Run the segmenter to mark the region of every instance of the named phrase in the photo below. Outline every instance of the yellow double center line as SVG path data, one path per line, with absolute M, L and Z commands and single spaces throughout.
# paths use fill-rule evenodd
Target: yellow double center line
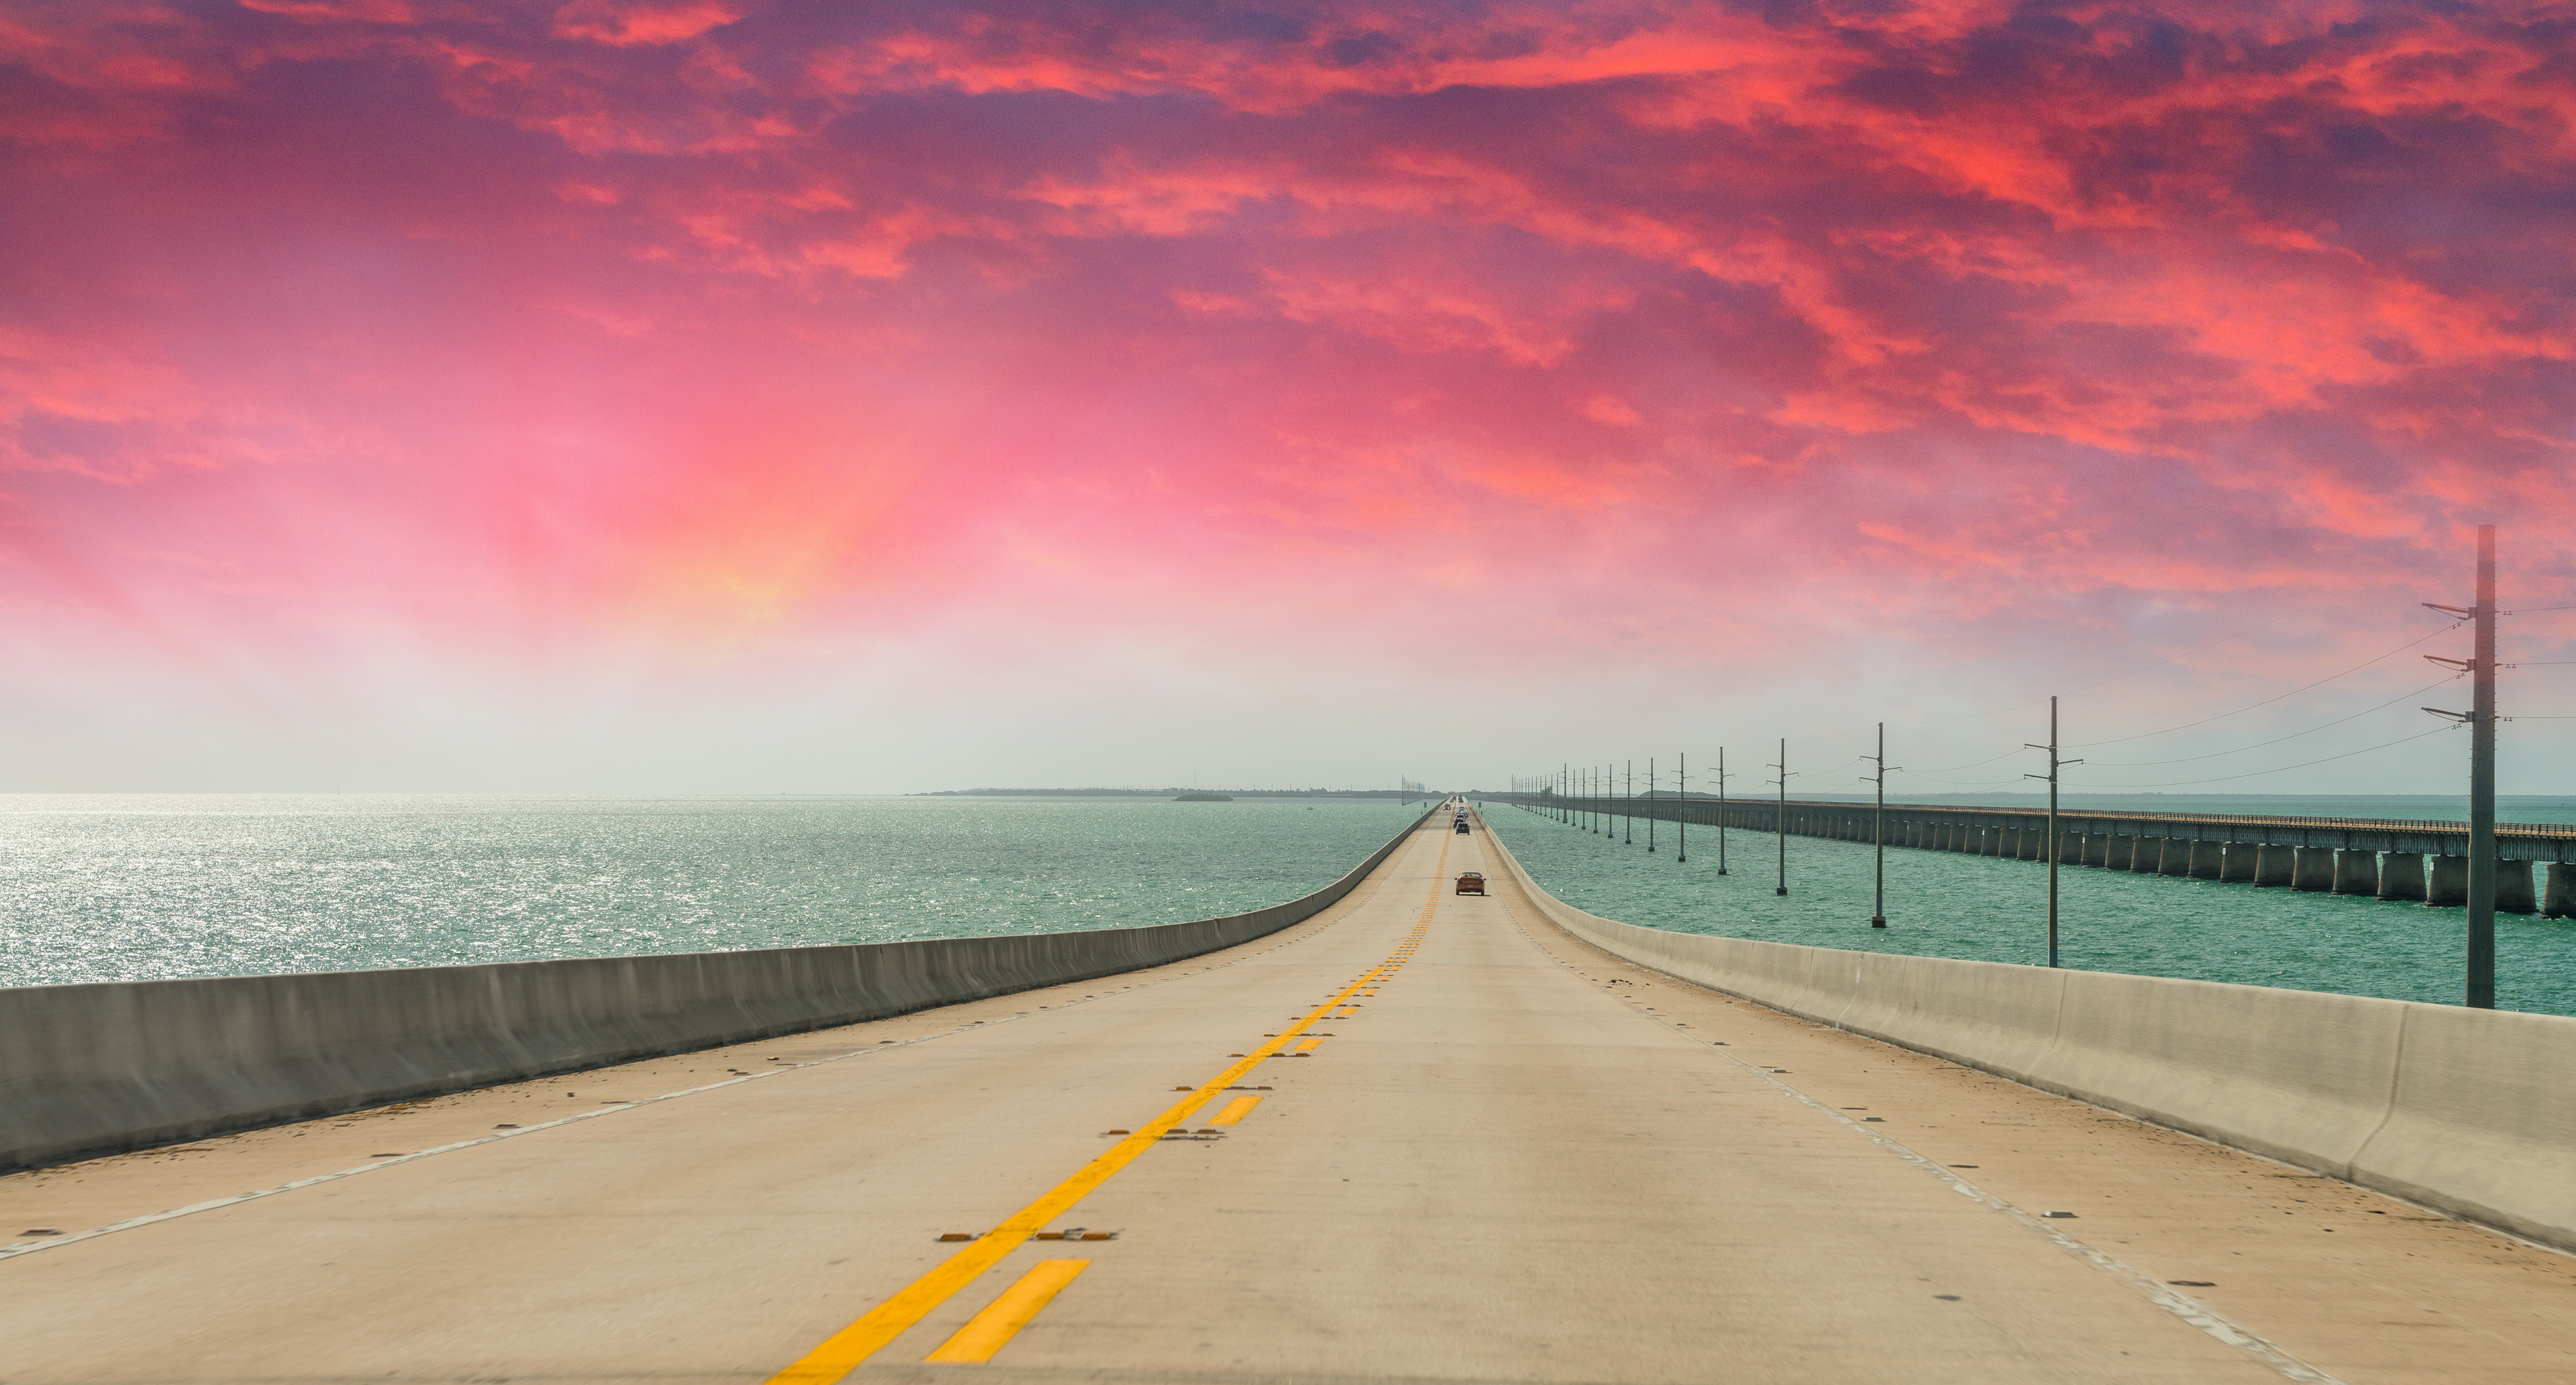
M 1151 1147 L 1169 1130 L 1281 1049 L 1364 986 L 1394 968 L 1391 962 L 1370 970 L 1299 1021 L 1228 1068 L 1008 1219 L 769 1379 L 769 1385 L 831 1385 L 917 1323 Z M 1418 939 L 1429 921 L 1441 884 L 1449 845 L 1444 836 L 1432 892 L 1413 938 Z

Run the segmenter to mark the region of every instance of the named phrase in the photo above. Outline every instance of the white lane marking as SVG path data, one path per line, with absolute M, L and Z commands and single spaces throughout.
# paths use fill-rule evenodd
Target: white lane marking
M 577 1114 L 513 1130 L 446 1144 L 389 1158 L 373 1160 L 368 1164 L 285 1183 L 271 1187 L 206 1201 L 28 1243 L 0 1246 L 0 1261 L 236 1205 L 431 1157 L 536 1133 L 653 1104 L 775 1076 L 782 1073 L 906 1047 L 1035 1016 L 1035 1011 L 958 1026 L 947 1031 L 884 1043 L 823 1058 L 783 1064 L 758 1072 Z M 1264 949 L 1209 966 L 1145 981 L 1118 990 L 1053 1006 L 1046 1013 L 1051 1014 L 1096 1000 L 1107 1000 L 1129 991 L 1164 984 L 1203 972 L 1234 966 L 1307 940 L 1347 919 L 1360 905 L 1372 900 L 1388 881 L 1380 878 L 1363 895 L 1357 889 L 1324 912 L 1338 916 L 1305 921 L 1291 927 L 1304 927 L 1307 921 L 1316 925 L 1297 937 L 1282 940 Z M 795 1038 L 799 1035 L 779 1035 L 780 1039 Z M 589 1069 L 597 1073 L 608 1069 Z M 737 1048 L 744 1044 L 724 1045 Z
M 1764 1069 L 1728 1052 L 1719 1057 L 1947 1184 L 1956 1193 L 2006 1215 L 2074 1257 L 2113 1277 L 2164 1311 L 2218 1341 L 2256 1357 L 2288 1379 L 2308 1385 L 2345 1385 L 2342 1381 L 2128 1263 L 2069 1236 L 2041 1218 L 1823 1103 Z M 1580 979 L 1573 967 L 1536 940 L 1505 901 L 1502 906 L 1518 931 L 1550 960 Z M 1632 1010 L 1698 1047 L 1714 1049 L 1710 1041 L 1684 1033 L 1660 1015 Z M 1652 973 L 1652 968 L 1616 959 Z M 1675 976 L 1681 984 L 1698 986 Z

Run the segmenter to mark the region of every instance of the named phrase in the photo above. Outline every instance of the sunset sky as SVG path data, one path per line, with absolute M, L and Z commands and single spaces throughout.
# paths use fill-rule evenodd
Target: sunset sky
M 1674 754 L 1755 767 L 1784 735 L 1809 790 L 1848 788 L 1863 735 L 1884 719 L 1904 797 L 2016 779 L 2058 693 L 2085 785 L 2230 792 L 2458 792 L 2466 737 L 2421 713 L 2468 696 L 2418 656 L 2468 651 L 2420 601 L 2468 604 L 2474 524 L 2499 524 L 2506 607 L 2576 606 L 2576 12 L 2563 3 L 1168 3 L 912 3 L 5 0 L 0 34 L 0 789 L 896 791 L 987 784 L 1498 783 L 1563 762 Z M 2505 726 L 2505 793 L 2576 792 L 2575 609 L 2506 619 L 2504 700 Z

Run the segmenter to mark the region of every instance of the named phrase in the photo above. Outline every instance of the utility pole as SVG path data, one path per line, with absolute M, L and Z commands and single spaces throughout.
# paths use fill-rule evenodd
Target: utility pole
M 1775 811 L 1775 834 L 1777 838 L 1778 876 L 1775 895 L 1784 897 L 1788 893 L 1785 882 L 1786 780 L 1790 776 L 1785 764 L 1785 737 L 1779 743 L 1780 762 L 1771 766 L 1777 770 L 1778 801 Z
M 1633 830 L 1635 811 L 1633 779 L 1633 759 L 1626 761 L 1626 797 L 1630 800 L 1626 806 L 1625 844 L 1634 846 L 1634 834 Z
M 2049 771 L 2045 776 L 2025 774 L 2025 778 L 2044 778 L 2048 785 L 2048 805 L 2043 847 L 2047 866 L 2047 965 L 2051 968 L 2059 967 L 2059 878 L 2058 811 L 2059 771 L 2062 765 L 2083 763 L 2081 759 L 2061 761 L 2059 757 L 2058 699 L 2050 697 L 2050 740 L 2044 747 L 2026 742 L 2026 748 L 2043 748 L 2049 753 Z
M 1724 767 L 1724 753 L 1722 745 L 1718 753 L 1718 801 L 1719 861 L 1717 873 L 1721 876 L 1727 875 L 1726 855 L 1728 835 L 1728 808 L 1726 794 L 1727 772 Z
M 1687 863 L 1687 753 L 1682 751 L 1679 758 L 1679 782 L 1677 790 L 1677 831 L 1680 838 L 1677 853 L 1677 863 Z
M 1884 904 L 1884 780 L 1889 768 L 1885 763 L 1884 723 L 1879 723 L 1877 730 L 1877 755 L 1869 757 L 1878 768 L 1874 780 L 1877 791 L 1874 818 L 1874 910 L 1871 922 L 1872 928 L 1883 929 L 1887 927 Z
M 2470 772 L 2465 1005 L 2472 1008 L 2495 1008 L 2495 957 L 2494 902 L 2496 867 L 2495 814 L 2496 636 L 2495 525 L 2477 526 L 2476 597 L 2470 610 L 2425 603 L 2429 608 L 2470 618 L 2474 622 L 2472 658 L 2466 662 L 2427 656 L 2431 661 L 2465 668 L 2473 677 L 2473 709 L 2466 715 L 2429 708 L 2423 710 L 2469 724 L 2472 734 Z
M 2496 629 L 2497 611 L 2494 525 L 2478 525 L 2477 585 L 2475 603 L 2472 748 L 2471 752 L 2467 1004 L 2475 1008 L 2495 1008 L 2495 909 L 2496 845 L 2495 833 Z
M 1649 840 L 1648 849 L 1650 854 L 1656 853 L 1655 830 L 1656 820 L 1651 814 L 1651 808 L 1656 798 L 1655 760 L 1650 757 L 1650 766 L 1648 799 L 1650 807 L 1649 826 Z

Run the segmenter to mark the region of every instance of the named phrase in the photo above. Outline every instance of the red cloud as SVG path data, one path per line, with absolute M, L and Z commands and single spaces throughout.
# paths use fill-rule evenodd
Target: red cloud
M 43 535 L 61 602 L 177 580 L 118 556 L 130 531 L 283 603 L 420 602 L 420 620 L 475 639 L 481 607 L 561 607 L 564 622 L 735 634 L 893 621 L 903 584 L 964 597 L 1039 570 L 1053 592 L 1129 592 L 1215 570 L 1289 608 L 1314 570 L 1475 573 L 1501 608 L 1546 585 L 1514 555 L 1547 551 L 1601 573 L 1598 599 L 1548 592 L 1568 628 L 1619 605 L 1624 573 L 1722 604 L 1792 559 L 1811 577 L 1765 612 L 1871 611 L 1931 639 L 2048 639 L 1982 625 L 2034 583 L 2097 605 L 2064 627 L 2089 640 L 2122 602 L 2289 584 L 2414 587 L 2449 568 L 2458 523 L 2503 510 L 2536 529 L 2564 528 L 2576 351 L 2570 280 L 2576 69 L 2544 8 L 1950 4 L 1762 11 L 1712 4 L 871 6 L 582 0 L 541 15 L 454 3 L 264 3 L 242 10 L 82 7 L 7 22 L 12 323 L 4 401 L 12 467 L 71 480 L 10 494 L 12 532 Z M 312 540 L 313 524 L 404 536 L 374 545 Z

